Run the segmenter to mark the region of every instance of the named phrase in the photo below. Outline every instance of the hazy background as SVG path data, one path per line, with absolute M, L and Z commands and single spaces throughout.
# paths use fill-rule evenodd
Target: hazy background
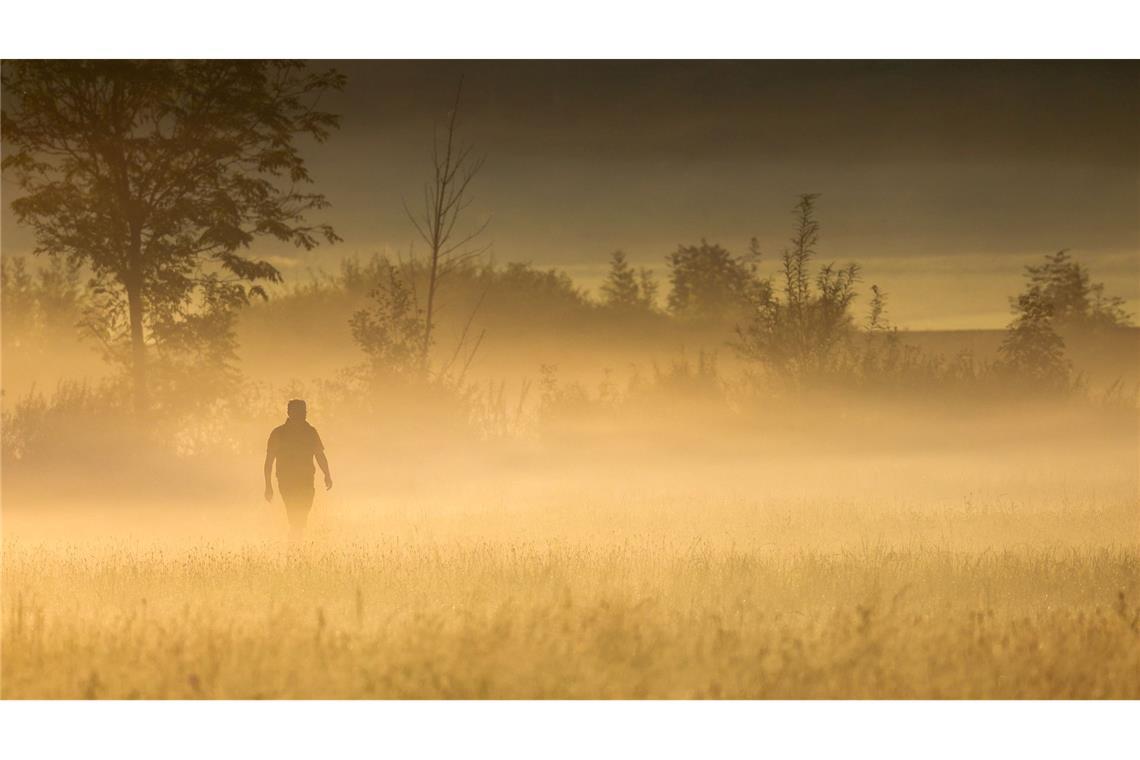
M 1023 266 L 1058 248 L 1072 248 L 1111 292 L 1125 297 L 1132 312 L 1140 305 L 1140 199 L 1137 182 L 1140 155 L 1138 66 L 1135 62 L 677 61 L 334 61 L 348 77 L 348 87 L 321 106 L 343 115 L 342 128 L 328 143 L 304 151 L 316 183 L 333 204 L 325 215 L 345 241 L 304 255 L 274 242 L 257 242 L 252 254 L 271 258 L 293 282 L 304 277 L 306 268 L 335 270 L 343 256 L 406 251 L 414 233 L 401 208 L 401 198 L 416 199 L 427 173 L 432 123 L 444 116 L 463 75 L 463 132 L 488 159 L 475 189 L 474 215 L 490 216 L 494 258 L 564 268 L 582 285 L 595 291 L 612 250 L 622 248 L 634 263 L 664 271 L 664 256 L 681 244 L 707 238 L 741 254 L 754 235 L 772 267 L 790 231 L 790 207 L 799 192 L 821 192 L 821 259 L 859 260 L 867 278 L 891 292 L 893 320 L 912 329 L 997 328 L 1009 322 L 1006 297 L 1018 289 Z M 28 231 L 16 226 L 5 203 L 2 242 L 4 255 L 21 255 L 33 247 Z
M 1137 65 L 1129 63 L 335 61 L 348 86 L 320 106 L 344 116 L 328 143 L 304 145 L 304 159 L 332 207 L 312 217 L 332 223 L 345 242 L 302 254 L 282 244 L 258 241 L 250 253 L 277 263 L 286 281 L 237 315 L 229 369 L 193 367 L 167 390 L 161 430 L 153 447 L 131 431 L 122 368 L 101 360 L 94 341 L 78 339 L 76 298 L 63 298 L 50 321 L 16 330 L 19 304 L 8 302 L 3 378 L 7 436 L 6 504 L 83 503 L 162 499 L 221 505 L 257 500 L 264 441 L 292 396 L 306 398 L 329 447 L 339 485 L 332 498 L 368 512 L 376 494 L 467 505 L 467 488 L 529 501 L 532 484 L 545 498 L 572 499 L 584 483 L 706 497 L 714 483 L 731 491 L 872 493 L 877 483 L 899 493 L 961 493 L 964 470 L 982 482 L 988 461 L 1015 475 L 1052 472 L 1079 489 L 1099 482 L 1134 495 L 1137 446 L 1134 399 L 1140 383 L 1139 330 L 1129 327 L 1065 334 L 1076 392 L 1069 398 L 1033 395 L 1038 389 L 992 370 L 1025 266 L 1064 246 L 1135 315 L 1139 307 Z M 777 282 L 781 249 L 796 228 L 791 209 L 801 192 L 817 192 L 822 232 L 815 263 L 858 261 L 864 274 L 849 312 L 854 363 L 812 392 L 769 376 L 733 351 L 734 319 L 702 321 L 664 312 L 668 253 L 706 238 L 741 256 L 754 235 L 765 257 L 761 274 Z M 446 114 L 462 76 L 461 137 L 488 155 L 464 227 L 490 214 L 493 268 L 450 280 L 441 289 L 432 363 L 445 363 L 471 314 L 481 341 L 469 371 L 454 385 L 372 368 L 348 326 L 382 276 L 376 256 L 405 255 L 414 236 L 401 200 L 415 204 L 429 171 L 433 124 Z M 616 310 L 599 303 L 597 288 L 617 248 L 658 275 L 658 309 Z M 872 282 L 886 290 L 889 322 L 904 329 L 902 362 L 893 370 L 861 363 L 877 354 L 865 328 Z M 2 251 L 7 262 L 30 252 L 31 235 L 12 220 L 6 178 Z M 916 476 L 907 457 L 919 450 L 936 452 Z M 509 261 L 535 265 L 512 274 Z

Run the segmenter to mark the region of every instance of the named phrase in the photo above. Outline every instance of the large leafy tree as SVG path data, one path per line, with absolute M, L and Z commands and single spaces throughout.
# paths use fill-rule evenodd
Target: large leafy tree
M 259 283 L 279 281 L 281 275 L 270 263 L 249 257 L 245 251 L 258 236 L 266 236 L 307 248 L 338 239 L 329 225 L 307 223 L 306 213 L 327 206 L 325 196 L 303 190 L 312 181 L 298 147 L 299 137 L 323 142 L 338 125 L 338 117 L 319 108 L 322 94 L 343 88 L 344 78 L 334 70 L 314 71 L 303 63 L 260 61 L 17 61 L 4 63 L 2 133 L 5 146 L 3 169 L 16 175 L 20 194 L 11 204 L 18 220 L 35 230 L 36 252 L 66 258 L 71 265 L 88 267 L 109 344 L 119 344 L 132 376 L 135 405 L 141 416 L 148 410 L 148 355 L 209 334 L 229 324 L 216 316 L 255 295 L 265 296 Z

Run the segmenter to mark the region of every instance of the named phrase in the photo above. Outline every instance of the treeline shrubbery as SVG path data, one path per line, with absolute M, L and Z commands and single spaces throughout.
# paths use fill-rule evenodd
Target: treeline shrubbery
M 449 307 L 431 322 L 449 322 L 449 331 L 430 330 L 420 299 L 428 274 L 420 262 L 382 258 L 344 260 L 337 275 L 318 274 L 248 308 L 248 293 L 200 283 L 198 302 L 178 307 L 179 319 L 151 324 L 152 427 L 183 453 L 226 445 L 229 422 L 258 413 L 276 414 L 278 396 L 321 393 L 326 411 L 341 406 L 356 418 L 398 414 L 454 428 L 458 422 L 475 435 L 497 437 L 538 435 L 549 426 L 597 415 L 636 414 L 666 400 L 694 403 L 736 414 L 775 398 L 784 403 L 815 391 L 883 399 L 912 395 L 975 403 L 1042 397 L 1080 396 L 1084 388 L 1066 349 L 1131 324 L 1121 299 L 1110 296 L 1068 252 L 1061 251 L 1026 269 L 1026 288 L 1011 299 L 1012 318 L 996 357 L 944 356 L 920 350 L 888 318 L 887 295 L 872 283 L 863 315 L 855 311 L 863 279 L 858 263 L 820 263 L 816 195 L 803 195 L 794 208 L 794 233 L 769 276 L 756 243 L 741 257 L 708 240 L 680 246 L 666 257 L 665 293 L 652 270 L 633 268 L 621 251 L 615 252 L 598 298 L 592 298 L 560 270 L 471 260 L 449 269 L 439 288 Z M 4 352 L 9 360 L 23 361 L 78 329 L 120 367 L 122 381 L 95 387 L 65 385 L 51 398 L 38 394 L 5 401 L 4 452 L 8 461 L 54 450 L 53 438 L 68 439 L 70 424 L 99 429 L 92 419 L 102 413 L 129 417 L 126 358 L 111 356 L 126 343 L 106 336 L 124 328 L 98 321 L 98 314 L 122 315 L 123 308 L 103 308 L 106 295 L 60 259 L 32 273 L 21 259 L 3 259 Z M 729 379 L 719 370 L 714 352 L 636 370 L 621 382 L 608 376 L 596 389 L 559 379 L 557 367 L 536 367 L 538 382 L 508 391 L 505 383 L 473 382 L 467 372 L 486 335 L 538 331 L 555 339 L 576 328 L 599 331 L 680 330 L 695 325 L 720 336 L 720 352 L 743 364 L 744 372 Z M 237 352 L 238 317 L 261 327 L 259 335 L 336 335 L 354 347 L 360 360 L 323 382 L 323 388 L 255 388 L 241 378 Z M 1114 403 L 1135 404 L 1132 391 L 1118 384 L 1108 392 Z
M 288 395 L 313 395 L 325 415 L 343 415 L 366 434 L 383 421 L 400 420 L 409 436 L 419 427 L 489 436 L 522 436 L 544 431 L 558 420 L 617 414 L 682 402 L 725 413 L 740 413 L 759 398 L 800 406 L 816 389 L 895 398 L 909 388 L 936 397 L 1059 398 L 1080 389 L 1067 349 L 1129 322 L 1121 304 L 1063 251 L 1027 271 L 1027 288 L 1012 301 L 1014 315 L 996 360 L 932 357 L 914 348 L 886 320 L 886 296 L 872 286 L 867 319 L 856 316 L 860 267 L 816 262 L 820 235 L 815 195 L 802 195 L 795 207 L 795 232 L 770 275 L 755 241 L 742 256 L 704 239 L 667 254 L 665 277 L 634 267 L 616 251 L 598 299 L 589 297 L 562 271 L 486 261 L 480 236 L 488 222 L 467 224 L 468 187 L 484 162 L 457 134 L 459 91 L 444 128 L 437 131 L 421 210 L 405 209 L 423 244 L 420 258 L 346 261 L 338 275 L 321 275 L 280 292 L 285 277 L 271 261 L 252 258 L 253 242 L 268 239 L 306 249 L 341 239 L 319 216 L 330 201 L 315 188 L 300 146 L 327 139 L 340 125 L 337 115 L 319 109 L 323 95 L 344 88 L 344 75 L 293 61 L 20 61 L 5 66 L 4 153 L 3 167 L 22 191 L 10 206 L 50 262 L 33 274 L 20 259 L 2 259 L 3 348 L 7 381 L 12 362 L 57 361 L 67 334 L 79 333 L 100 354 L 110 379 L 99 385 L 61 385 L 55 394 L 4 398 L 4 461 L 47 461 L 59 457 L 111 463 L 123 435 L 137 442 L 133 450 L 204 457 L 264 436 L 247 430 L 278 414 Z M 559 357 L 572 342 L 589 352 L 628 347 L 647 334 L 692 335 L 696 331 L 744 365 L 744 375 L 725 380 L 711 357 L 636 373 L 623 387 L 609 378 L 595 392 L 559 378 L 556 368 L 545 368 L 534 388 L 475 383 L 468 371 L 490 335 L 523 356 L 542 338 Z M 271 366 L 274 377 L 322 376 L 316 387 L 259 386 L 250 382 L 249 366 Z M 315 365 L 310 349 L 338 342 L 341 348 Z M 89 92 L 90 102 L 59 99 L 59 91 Z M 222 100 L 211 96 L 219 87 L 237 95 Z
M 24 257 L 0 257 L 0 321 L 2 325 L 2 351 L 11 359 L 18 354 L 21 361 L 40 357 L 53 346 L 74 338 L 77 328 L 81 325 L 86 303 L 79 270 L 64 259 L 52 258 L 43 266 L 31 271 Z

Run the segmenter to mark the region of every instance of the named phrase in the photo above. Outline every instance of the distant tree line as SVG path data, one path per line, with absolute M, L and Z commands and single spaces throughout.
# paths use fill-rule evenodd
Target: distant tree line
M 3 259 L 2 285 L 5 352 L 22 336 L 79 328 L 122 373 L 138 417 L 199 409 L 233 392 L 240 384 L 235 326 L 242 308 L 269 297 L 265 285 L 283 281 L 273 264 L 247 255 L 253 241 L 267 237 L 307 248 L 339 239 L 330 226 L 307 218 L 329 204 L 322 194 L 304 190 L 312 181 L 298 145 L 304 139 L 326 140 L 339 125 L 338 117 L 317 107 L 323 94 L 343 88 L 342 75 L 291 62 L 225 61 L 22 61 L 5 64 L 2 127 L 8 147 L 2 164 L 20 188 L 12 207 L 19 222 L 29 226 L 48 265 L 31 272 L 22 259 Z M 435 137 L 423 202 L 407 212 L 427 251 L 421 256 L 346 262 L 336 286 L 356 299 L 343 327 L 358 346 L 373 379 L 460 385 L 494 318 L 561 326 L 582 313 L 612 325 L 647 319 L 720 328 L 734 353 L 773 381 L 799 383 L 821 376 L 862 382 L 919 373 L 927 380 L 961 374 L 960 369 L 916 354 L 886 318 L 887 295 L 872 283 L 866 318 L 858 320 L 854 310 L 862 273 L 857 263 L 820 263 L 819 195 L 803 194 L 793 207 L 793 233 L 768 276 L 755 238 L 742 256 L 704 239 L 667 253 L 664 304 L 656 274 L 615 250 L 595 301 L 564 273 L 515 262 L 499 267 L 485 257 L 487 220 L 468 220 L 467 212 L 482 160 L 458 135 L 459 95 Z M 1013 317 L 988 376 L 1055 391 L 1070 387 L 1072 376 L 1065 340 L 1130 324 L 1122 299 L 1112 296 L 1065 250 L 1026 268 L 1026 288 L 1010 300 Z M 445 344 L 437 328 L 446 304 L 458 315 L 458 337 Z

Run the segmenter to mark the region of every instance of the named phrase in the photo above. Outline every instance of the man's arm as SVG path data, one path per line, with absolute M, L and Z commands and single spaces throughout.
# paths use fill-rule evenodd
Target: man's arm
M 265 489 L 264 494 L 266 501 L 272 502 L 273 497 L 273 491 L 271 481 L 272 472 L 276 454 L 273 444 L 272 435 L 266 449 L 267 450 L 264 466 L 264 479 Z
M 330 472 L 328 461 L 323 449 L 323 448 L 316 451 L 315 456 L 316 461 L 324 474 L 324 481 L 327 489 L 331 489 L 333 483 Z

